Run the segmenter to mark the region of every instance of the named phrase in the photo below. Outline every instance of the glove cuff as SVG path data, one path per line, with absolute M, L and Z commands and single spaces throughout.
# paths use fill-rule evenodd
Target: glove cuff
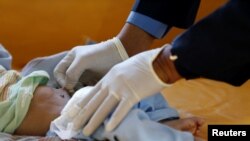
M 119 39 L 120 38 L 114 37 L 112 40 L 114 43 L 118 51 L 120 56 L 123 61 L 129 58 L 129 57 L 123 45 Z
M 153 64 L 154 61 L 166 46 L 170 46 L 171 45 L 167 44 L 165 45 L 160 48 L 154 49 L 158 52 L 152 57 L 152 59 L 150 63 L 150 68 L 154 77 L 156 80 L 163 88 L 171 86 L 173 84 L 169 84 L 160 79 L 158 75 L 157 74 L 154 69 Z

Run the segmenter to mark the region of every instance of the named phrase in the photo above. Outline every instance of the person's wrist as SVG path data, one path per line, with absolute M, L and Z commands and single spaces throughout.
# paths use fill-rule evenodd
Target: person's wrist
M 165 46 L 155 59 L 152 64 L 155 72 L 160 79 L 167 84 L 172 84 L 182 78 L 182 77 L 177 71 L 174 65 L 173 60 L 170 59 L 171 53 L 170 51 L 171 47 L 170 45 Z
M 118 37 L 125 48 L 129 56 L 132 56 L 138 53 L 149 49 L 149 48 L 152 44 L 155 38 L 138 27 L 134 25 L 127 23 L 126 23 L 120 32 L 117 36 L 117 39 Z

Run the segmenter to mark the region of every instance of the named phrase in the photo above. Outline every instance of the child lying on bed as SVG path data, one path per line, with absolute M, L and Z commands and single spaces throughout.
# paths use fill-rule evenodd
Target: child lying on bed
M 18 72 L 11 69 L 11 64 L 12 56 L 0 44 L 0 116 L 0 132 L 23 135 L 33 135 L 44 136 L 49 130 L 51 122 L 58 117 L 59 117 L 61 112 L 70 99 L 69 93 L 62 89 L 54 89 L 58 86 L 53 78 L 53 67 L 63 58 L 66 53 L 62 53 L 46 57 L 34 59 L 26 65 L 22 71 L 22 75 Z M 177 114 L 171 113 L 171 108 L 166 105 L 166 102 L 160 94 L 146 100 L 139 102 L 136 108 L 140 109 L 141 113 L 147 113 L 152 116 L 149 120 L 144 120 L 147 122 L 152 120 L 150 128 L 155 125 L 158 127 L 159 125 L 163 126 L 164 124 L 181 131 L 187 131 L 190 133 L 195 134 L 199 129 L 202 124 L 202 119 L 196 117 L 184 119 L 168 121 L 164 120 L 168 116 L 172 116 Z M 132 130 L 136 130 L 135 135 L 138 131 L 136 127 L 140 127 L 140 123 L 136 122 L 129 126 L 131 129 L 122 129 L 122 135 L 126 132 L 130 135 L 134 133 Z M 84 79 L 90 84 L 95 83 L 93 80 Z M 123 127 L 122 124 L 126 124 L 126 117 L 124 121 L 118 128 Z M 49 79 L 48 72 L 52 78 Z M 116 128 L 114 132 L 119 132 Z M 151 133 L 147 136 L 151 138 Z M 154 114 L 155 111 L 159 114 Z M 39 70 L 46 70 L 44 71 L 37 71 Z M 177 130 L 172 133 L 175 134 Z M 74 99 L 73 95 L 72 99 Z
M 1 116 L 0 120 L 2 132 L 12 133 L 22 135 L 35 135 L 44 136 L 48 132 L 51 122 L 60 115 L 60 113 L 66 104 L 70 99 L 69 94 L 65 90 L 61 89 L 56 89 L 45 85 L 49 81 L 49 77 L 47 73 L 43 71 L 36 71 L 27 76 L 23 77 L 16 71 L 10 70 L 6 70 L 0 65 L 0 98 L 1 100 L 0 105 L 0 109 Z M 196 131 L 198 131 L 203 121 L 199 118 L 194 117 L 192 118 L 183 119 L 168 121 L 162 121 L 161 123 L 182 131 L 192 132 L 194 135 Z

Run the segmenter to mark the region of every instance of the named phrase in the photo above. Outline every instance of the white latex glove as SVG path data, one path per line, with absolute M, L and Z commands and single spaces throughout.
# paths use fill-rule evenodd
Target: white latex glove
M 70 91 L 73 91 L 73 89 L 77 83 L 81 75 L 87 70 L 93 71 L 94 72 L 100 75 L 104 76 L 110 69 L 112 67 L 116 64 L 128 58 L 128 56 L 122 44 L 119 39 L 115 37 L 115 38 L 96 44 L 92 45 L 78 46 L 73 48 L 59 63 L 56 67 L 54 71 L 54 75 L 60 85 Z
M 80 117 L 76 117 L 79 112 L 81 111 L 81 107 L 79 107 L 78 103 L 82 100 L 80 99 L 85 99 L 88 93 L 93 87 L 85 87 L 80 89 L 76 92 L 74 94 L 65 106 L 61 112 L 61 115 L 51 122 L 50 129 L 50 131 L 55 132 L 60 138 L 64 140 L 73 138 L 74 137 L 79 133 L 81 133 L 82 129 L 80 124 L 78 123 L 81 121 Z
M 81 121 L 80 126 L 84 126 L 83 134 L 87 136 L 91 135 L 99 126 L 112 111 L 115 110 L 111 118 L 108 122 L 106 128 L 107 132 L 113 130 L 122 120 L 125 117 L 132 107 L 135 104 L 144 98 L 155 94 L 161 90 L 168 85 L 161 81 L 155 73 L 152 66 L 152 63 L 154 59 L 159 53 L 162 50 L 160 49 L 156 49 L 141 53 L 127 60 L 122 63 L 115 65 L 96 85 L 90 92 L 86 98 L 81 101 L 78 105 L 83 108 L 76 117 L 77 117 L 75 122 L 79 121 L 79 117 L 81 117 Z

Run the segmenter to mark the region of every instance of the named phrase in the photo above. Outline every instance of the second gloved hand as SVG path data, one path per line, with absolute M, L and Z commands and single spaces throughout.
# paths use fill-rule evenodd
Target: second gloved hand
M 115 38 L 97 44 L 91 45 L 82 46 L 78 46 L 72 49 L 59 63 L 56 67 L 54 71 L 54 75 L 60 85 L 70 91 L 72 91 L 82 74 L 86 71 L 91 71 L 97 73 L 97 74 L 102 76 L 106 74 L 110 68 L 114 66 L 116 64 L 128 58 L 128 56 L 122 44 L 119 39 L 115 37 Z
M 81 123 L 84 127 L 83 133 L 87 136 L 91 135 L 100 125 L 110 113 L 114 110 L 114 112 L 111 117 L 107 124 L 106 128 L 107 132 L 113 130 L 122 120 L 125 117 L 132 107 L 135 104 L 144 98 L 155 94 L 160 91 L 166 86 L 169 86 L 162 82 L 155 73 L 153 69 L 152 63 L 155 57 L 160 53 L 161 49 L 160 48 L 141 53 L 127 60 L 122 63 L 115 65 L 103 78 L 89 93 L 87 98 L 83 99 L 79 105 L 83 107 L 81 111 L 77 117 L 81 117 Z

